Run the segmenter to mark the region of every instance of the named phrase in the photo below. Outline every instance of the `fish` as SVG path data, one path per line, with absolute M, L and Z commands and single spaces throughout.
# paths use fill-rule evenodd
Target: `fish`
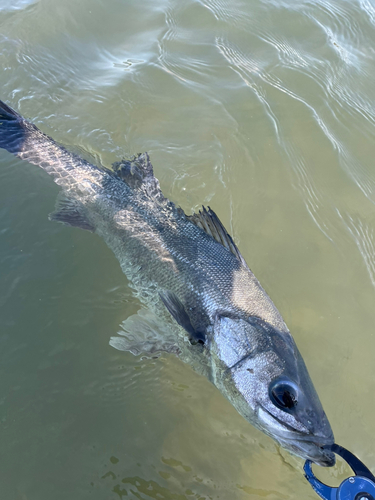
M 0 147 L 29 163 L 39 166 L 61 187 L 54 212 L 49 215 L 50 220 L 96 233 L 103 238 L 118 260 L 123 271 L 129 279 L 135 295 L 142 305 L 138 312 L 124 321 L 120 335 L 111 338 L 110 343 L 115 348 L 137 354 L 173 353 L 213 383 L 245 419 L 293 454 L 322 466 L 332 466 L 335 462 L 334 453 L 324 448 L 334 443 L 332 429 L 295 342 L 280 313 L 248 266 L 234 241 L 212 209 L 206 206 L 191 216 L 163 195 L 147 152 L 116 162 L 111 168 L 95 165 L 56 142 L 5 103 L 0 100 Z

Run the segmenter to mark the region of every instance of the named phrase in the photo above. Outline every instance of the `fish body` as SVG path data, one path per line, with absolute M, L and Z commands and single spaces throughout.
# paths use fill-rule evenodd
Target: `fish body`
M 246 419 L 293 453 L 322 465 L 334 465 L 334 455 L 321 447 L 333 443 L 332 430 L 295 343 L 281 315 L 248 266 L 231 238 L 213 211 L 206 208 L 190 217 L 163 195 L 147 154 L 114 164 L 114 170 L 97 167 L 62 147 L 0 100 L 0 146 L 24 160 L 42 167 L 62 189 L 56 208 L 50 219 L 91 231 L 102 236 L 119 261 L 123 271 L 131 281 L 135 294 L 146 307 L 124 322 L 124 335 L 110 340 L 114 347 L 135 353 L 165 350 L 174 353 L 212 381 Z M 157 335 L 156 317 L 163 322 L 164 335 Z M 137 333 L 143 334 L 141 346 L 137 339 Z

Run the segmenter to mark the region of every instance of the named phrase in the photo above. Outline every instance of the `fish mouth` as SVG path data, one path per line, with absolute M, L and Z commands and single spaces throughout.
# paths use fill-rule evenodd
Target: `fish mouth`
M 274 437 L 279 441 L 282 446 L 292 453 L 306 460 L 310 460 L 316 464 L 323 467 L 330 467 L 334 466 L 336 462 L 335 455 L 332 451 L 327 450 L 323 448 L 325 446 L 321 442 L 309 441 L 308 440 L 295 438 L 296 439 L 281 439 Z
M 332 431 L 327 435 L 323 435 L 308 433 L 302 433 L 294 429 L 271 413 L 265 408 L 260 408 L 258 414 L 262 421 L 267 424 L 267 428 L 265 432 L 279 442 L 283 448 L 305 460 L 310 460 L 316 464 L 325 467 L 329 467 L 334 466 L 336 462 L 335 455 L 332 451 L 323 448 L 334 443 L 334 437 Z

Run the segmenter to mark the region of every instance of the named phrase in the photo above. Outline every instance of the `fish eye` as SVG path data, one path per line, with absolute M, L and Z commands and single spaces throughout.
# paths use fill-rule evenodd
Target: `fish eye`
M 272 382 L 269 387 L 269 395 L 271 400 L 276 406 L 282 410 L 287 411 L 297 406 L 298 403 L 297 394 L 298 393 L 297 388 L 292 382 L 281 380 L 283 381 L 278 380 Z

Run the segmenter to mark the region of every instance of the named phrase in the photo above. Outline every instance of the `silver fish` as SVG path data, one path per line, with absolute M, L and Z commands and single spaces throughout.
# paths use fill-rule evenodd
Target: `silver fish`
M 63 190 L 49 219 L 95 232 L 103 237 L 118 259 L 123 271 L 131 281 L 135 294 L 145 307 L 124 322 L 122 335 L 110 339 L 114 347 L 135 353 L 171 351 L 208 378 L 250 423 L 273 438 L 292 453 L 323 466 L 334 465 L 334 455 L 322 447 L 334 442 L 333 433 L 298 349 L 281 315 L 247 265 L 240 252 L 214 212 L 208 207 L 190 217 L 163 195 L 147 154 L 114 164 L 113 169 L 98 168 L 58 144 L 0 100 L 0 146 L 24 160 L 43 168 Z M 160 336 L 160 321 L 164 331 Z

